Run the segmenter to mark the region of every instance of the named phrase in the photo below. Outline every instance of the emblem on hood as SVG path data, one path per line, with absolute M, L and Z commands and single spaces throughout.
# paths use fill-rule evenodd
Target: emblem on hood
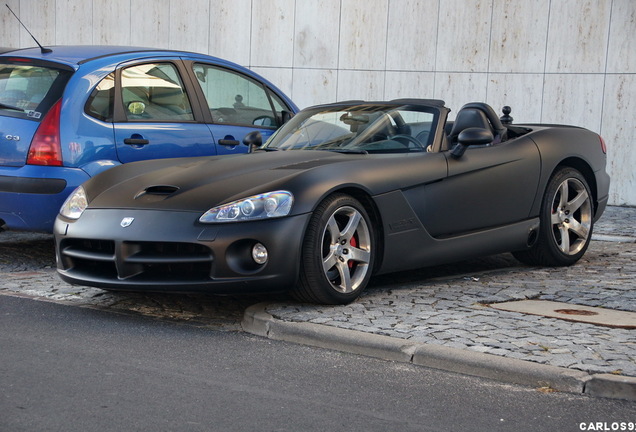
M 125 228 L 129 226 L 133 223 L 134 219 L 133 217 L 126 217 L 121 220 L 120 225 L 121 227 Z

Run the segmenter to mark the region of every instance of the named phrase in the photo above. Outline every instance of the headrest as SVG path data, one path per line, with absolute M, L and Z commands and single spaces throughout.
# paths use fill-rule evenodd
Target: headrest
M 150 98 L 150 102 L 160 105 L 179 105 L 183 104 L 183 93 L 181 89 L 177 87 L 153 87 L 151 91 Z

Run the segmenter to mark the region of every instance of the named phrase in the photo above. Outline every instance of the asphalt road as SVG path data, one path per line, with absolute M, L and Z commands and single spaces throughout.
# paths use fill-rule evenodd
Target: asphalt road
M 263 339 L 235 331 L 226 331 L 165 320 L 0 295 L 0 431 L 249 431 L 577 431 L 590 423 L 636 422 L 633 402 L 551 393 L 408 365 Z

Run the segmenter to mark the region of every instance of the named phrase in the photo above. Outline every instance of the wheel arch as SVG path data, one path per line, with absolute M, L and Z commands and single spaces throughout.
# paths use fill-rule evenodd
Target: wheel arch
M 567 167 L 575 169 L 581 173 L 587 182 L 592 194 L 592 200 L 594 207 L 594 213 L 596 213 L 598 206 L 598 188 L 595 174 L 589 164 L 580 158 L 574 157 L 570 157 L 562 161 L 555 167 L 550 176 L 550 178 L 561 168 Z
M 383 223 L 381 215 L 377 206 L 371 195 L 364 189 L 352 186 L 348 186 L 333 190 L 322 199 L 321 201 L 335 194 L 346 194 L 358 200 L 365 209 L 371 220 L 375 234 L 376 249 L 375 262 L 372 270 L 373 274 L 381 266 L 384 255 L 384 245 L 382 240 L 384 237 Z

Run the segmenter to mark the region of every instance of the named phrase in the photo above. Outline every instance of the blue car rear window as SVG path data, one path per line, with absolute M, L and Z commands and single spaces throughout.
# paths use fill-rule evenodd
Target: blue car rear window
M 47 64 L 41 64 L 24 59 L 2 59 L 0 63 L 0 115 L 30 119 L 37 121 L 41 120 L 56 101 L 60 98 L 72 72 L 63 68 L 57 68 Z

